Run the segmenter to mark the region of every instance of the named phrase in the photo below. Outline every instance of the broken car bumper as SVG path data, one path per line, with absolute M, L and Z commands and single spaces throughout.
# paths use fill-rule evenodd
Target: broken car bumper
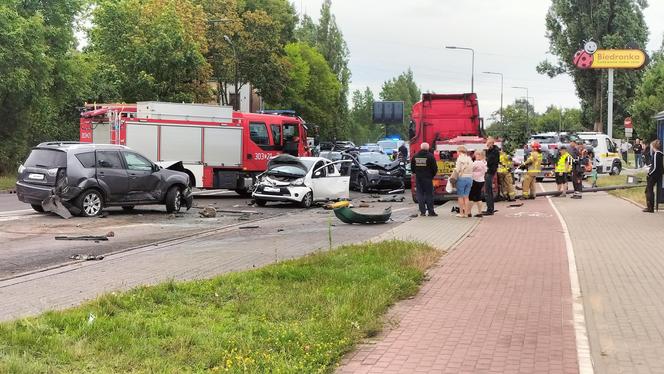
M 260 185 L 256 189 L 252 196 L 255 198 L 267 201 L 299 202 L 301 202 L 306 193 L 310 192 L 310 189 L 306 187 L 290 186 L 273 187 Z
M 24 183 L 20 181 L 16 183 L 16 191 L 18 199 L 25 203 L 37 205 L 41 205 L 44 200 L 48 198 L 53 194 L 54 188 L 53 186 L 41 186 Z M 66 193 L 60 196 L 63 201 L 68 201 L 76 197 L 81 192 L 79 188 L 69 186 Z

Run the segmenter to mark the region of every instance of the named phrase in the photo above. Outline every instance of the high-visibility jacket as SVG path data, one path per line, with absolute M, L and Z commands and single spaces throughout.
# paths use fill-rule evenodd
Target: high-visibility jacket
M 509 157 L 505 152 L 501 152 L 500 155 L 499 162 L 499 166 L 497 170 L 498 173 L 508 173 L 511 167 L 511 161 Z
M 524 163 L 524 165 L 528 166 L 527 172 L 531 174 L 537 174 L 541 172 L 541 167 L 543 159 L 541 153 L 535 150 L 533 150 L 528 158 Z
M 565 154 L 561 154 L 556 164 L 555 171 L 557 173 L 567 173 L 571 172 L 572 167 L 570 154 L 566 153 Z

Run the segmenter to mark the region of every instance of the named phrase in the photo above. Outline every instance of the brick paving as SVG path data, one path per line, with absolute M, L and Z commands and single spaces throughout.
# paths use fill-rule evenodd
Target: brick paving
M 547 199 L 540 198 L 519 208 L 510 209 L 501 204 L 497 216 L 483 218 L 478 227 L 435 267 L 430 272 L 430 279 L 415 298 L 399 304 L 393 311 L 391 319 L 399 322 L 394 328 L 383 333 L 376 340 L 363 345 L 347 357 L 338 371 L 346 373 L 578 373 L 578 366 L 567 256 L 562 227 Z
M 657 214 L 643 214 L 637 206 L 604 193 L 584 194 L 583 200 L 554 199 L 556 205 L 566 221 L 574 248 L 589 333 L 591 351 L 596 373 L 664 373 L 664 280 L 664 212 Z

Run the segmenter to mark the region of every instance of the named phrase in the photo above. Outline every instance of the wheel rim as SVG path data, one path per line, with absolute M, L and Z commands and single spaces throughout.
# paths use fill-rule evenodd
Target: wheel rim
M 98 194 L 94 193 L 89 193 L 84 197 L 83 206 L 86 215 L 91 216 L 98 214 L 101 209 L 101 199 Z
M 175 199 L 174 204 L 175 211 L 179 211 L 181 207 L 181 194 L 179 190 L 178 190 L 175 195 Z
M 312 197 L 311 193 L 307 193 L 305 196 L 305 204 L 307 207 L 311 205 L 312 201 Z

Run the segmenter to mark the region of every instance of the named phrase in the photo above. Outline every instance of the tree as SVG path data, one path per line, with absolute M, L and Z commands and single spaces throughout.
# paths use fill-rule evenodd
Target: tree
M 664 45 L 661 52 L 656 55 L 645 73 L 642 81 L 637 90 L 636 96 L 631 108 L 631 112 L 633 116 L 633 125 L 637 135 L 644 139 L 651 140 L 656 138 L 656 124 L 652 117 L 656 114 L 664 110 Z
M 570 74 L 574 80 L 584 113 L 584 117 L 591 121 L 595 131 L 603 131 L 603 121 L 606 109 L 604 105 L 606 94 L 604 84 L 606 76 L 602 70 L 580 70 L 573 66 L 572 59 L 574 53 L 582 47 L 583 41 L 591 38 L 598 42 L 602 48 L 623 48 L 631 46 L 643 46 L 647 43 L 648 30 L 643 17 L 643 10 L 647 5 L 646 0 L 552 0 L 552 4 L 546 17 L 547 36 L 550 41 L 550 52 L 560 58 L 556 65 L 546 60 L 537 67 L 538 72 L 554 77 L 564 73 Z M 617 71 L 614 89 L 616 99 L 614 109 L 617 124 L 624 117 L 642 73 L 638 71 Z
M 374 99 L 373 91 L 368 87 L 363 91 L 359 90 L 355 90 L 352 95 L 352 106 L 350 112 L 350 118 L 351 122 L 350 131 L 351 140 L 358 144 L 369 142 L 374 142 L 385 136 L 385 131 L 383 127 L 372 123 L 372 115 Z
M 122 99 L 129 102 L 144 100 L 157 100 L 179 102 L 207 102 L 210 98 L 210 91 L 207 83 L 211 75 L 211 68 L 204 56 L 208 45 L 205 37 L 206 19 L 202 8 L 193 4 L 188 0 L 181 1 L 171 0 L 101 0 L 94 12 L 94 25 L 90 33 L 90 52 L 98 54 L 99 62 L 117 71 L 122 83 L 120 87 Z
M 416 83 L 414 77 L 413 71 L 409 68 L 407 71 L 383 83 L 380 94 L 380 98 L 385 101 L 404 101 L 404 119 L 407 121 L 410 117 L 413 105 L 421 99 L 421 92 Z M 395 126 L 391 125 L 386 130 L 387 135 L 400 135 L 404 138 L 407 134 L 407 127 L 405 123 L 404 124 Z
M 529 104 L 526 100 L 520 99 L 504 108 L 503 113 L 504 122 L 499 121 L 500 112 L 498 111 L 492 114 L 492 122 L 486 129 L 487 134 L 498 138 L 503 139 L 504 145 L 508 150 L 512 150 L 521 146 L 526 143 L 530 135 L 526 130 L 529 125 L 532 129 L 533 123 L 537 122 L 539 116 L 535 111 L 533 106 Z M 528 114 L 526 111 L 526 106 L 528 106 Z
M 531 126 L 531 130 L 537 132 L 552 132 L 565 131 L 570 132 L 587 131 L 588 129 L 583 126 L 581 122 L 581 110 L 576 108 L 568 109 L 560 108 L 553 106 L 549 106 L 543 114 L 539 115 L 535 115 Z
M 335 107 L 341 86 L 323 56 L 314 48 L 305 43 L 290 43 L 285 48 L 286 56 L 285 60 L 288 66 L 288 80 L 282 101 L 271 103 L 276 106 L 290 108 L 298 112 L 311 123 L 318 126 L 320 136 L 325 139 L 335 139 L 337 131 L 334 113 L 331 109 Z

